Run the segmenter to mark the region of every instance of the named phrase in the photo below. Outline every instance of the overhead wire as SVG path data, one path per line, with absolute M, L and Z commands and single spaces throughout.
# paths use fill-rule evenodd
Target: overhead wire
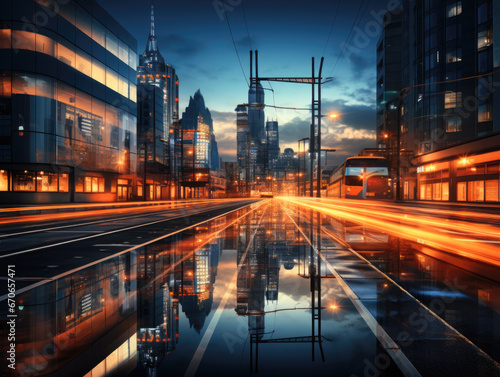
M 223 5 L 224 13 L 227 24 L 230 34 L 233 44 L 241 70 L 245 79 L 247 86 L 250 86 L 248 79 L 243 68 L 243 67 L 237 48 L 234 38 L 234 36 L 231 28 L 226 9 L 225 5 L 224 0 L 221 0 Z
M 248 26 L 246 14 L 244 5 L 244 1 L 242 0 L 241 2 L 243 13 L 245 24 L 247 32 L 250 48 L 250 50 L 253 50 L 251 39 Z
M 359 18 L 359 22 L 357 22 L 360 13 L 363 8 L 365 1 L 366 0 L 362 0 L 361 4 L 359 7 L 348 34 L 342 46 L 341 50 L 329 75 L 327 76 L 332 76 L 332 74 L 336 68 L 338 64 L 339 60 L 343 54 L 346 46 L 350 40 L 351 35 L 355 28 L 355 25 L 358 26 L 362 18 L 363 17 Z M 365 12 L 367 7 L 365 7 L 365 11 L 363 12 L 363 16 Z M 372 0 L 368 0 L 368 4 Z
M 357 29 L 358 28 L 371 1 L 372 0 L 368 0 L 368 2 L 367 2 L 364 10 L 360 18 L 359 19 L 355 29 Z M 353 34 L 347 45 L 347 47 L 343 50 L 346 51 L 349 49 L 349 48 L 355 36 L 355 34 Z M 347 55 L 343 54 L 339 63 L 341 66 L 343 62 L 346 56 Z M 333 74 L 333 71 L 332 72 Z
M 326 50 L 330 40 L 335 23 L 340 5 L 341 1 L 342 0 L 338 0 L 337 6 L 330 29 L 325 45 L 323 52 L 321 56 L 324 57 Z

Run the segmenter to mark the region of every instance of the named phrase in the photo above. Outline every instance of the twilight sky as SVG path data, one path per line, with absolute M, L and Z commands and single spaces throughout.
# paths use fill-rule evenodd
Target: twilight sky
M 323 147 L 338 149 L 334 156 L 329 154 L 329 164 L 339 164 L 348 156 L 355 154 L 363 148 L 375 146 L 376 45 L 381 31 L 381 17 L 387 9 L 394 9 L 399 0 L 308 0 L 225 0 L 226 9 L 245 74 L 249 77 L 249 59 L 250 41 L 254 50 L 259 49 L 259 76 L 311 76 L 311 57 L 315 56 L 318 65 L 323 52 L 325 57 L 324 76 L 334 76 L 333 82 L 323 86 L 323 114 L 334 112 L 344 114 L 339 120 L 323 119 Z M 224 161 L 236 160 L 236 126 L 234 110 L 237 104 L 247 102 L 248 88 L 235 52 L 220 0 L 157 1 L 155 5 L 155 27 L 161 52 L 167 63 L 174 65 L 180 80 L 180 113 L 184 111 L 190 97 L 199 88 L 213 117 L 215 134 L 219 145 L 219 152 Z M 105 9 L 132 33 L 138 41 L 138 53 L 143 53 L 148 35 L 150 19 L 150 2 L 133 0 L 98 0 Z M 269 120 L 278 120 L 280 127 L 280 147 L 297 149 L 297 139 L 309 136 L 310 111 L 265 109 Z M 275 93 L 266 90 L 266 104 L 287 107 L 308 108 L 311 102 L 311 90 L 309 85 L 271 83 Z M 362 21 L 355 24 L 350 37 L 351 43 L 339 60 L 338 56 L 356 17 Z M 337 8 L 338 12 L 326 50 L 325 46 Z M 243 11 L 244 6 L 250 37 L 249 41 Z M 269 88 L 269 84 L 263 81 L 263 86 Z

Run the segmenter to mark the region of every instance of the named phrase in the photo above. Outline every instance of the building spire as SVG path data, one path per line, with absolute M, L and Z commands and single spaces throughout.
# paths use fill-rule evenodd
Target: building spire
M 148 38 L 144 55 L 144 59 L 148 60 L 151 62 L 158 62 L 164 64 L 164 60 L 159 51 L 158 44 L 155 32 L 154 17 L 154 6 L 152 2 L 151 7 L 151 19 L 150 32 Z
M 150 36 L 155 36 L 154 19 L 154 6 L 152 3 L 151 8 L 151 23 L 150 32 Z

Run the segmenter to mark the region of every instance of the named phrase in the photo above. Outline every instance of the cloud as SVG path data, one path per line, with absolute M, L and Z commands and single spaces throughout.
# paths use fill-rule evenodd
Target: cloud
M 157 40 L 160 41 L 160 50 L 163 56 L 166 58 L 173 54 L 182 57 L 188 57 L 193 56 L 197 54 L 203 50 L 204 46 L 202 43 L 196 40 L 187 38 L 178 34 L 161 34 L 163 35 L 158 35 Z
M 359 73 L 369 69 L 371 70 L 375 68 L 376 63 L 374 60 L 366 58 L 361 54 L 352 53 L 349 58 L 350 62 L 350 65 L 354 73 L 359 74 Z
M 372 104 L 376 102 L 376 92 L 374 89 L 366 88 L 359 88 L 352 92 L 350 92 L 346 93 L 347 96 L 352 98 L 358 102 L 366 104 Z
M 257 45 L 257 41 L 256 39 L 251 37 L 245 36 L 235 41 L 235 43 L 237 46 L 237 47 L 250 50 L 250 45 L 255 46 Z
M 371 105 L 350 104 L 345 100 L 339 100 L 331 101 L 325 100 L 323 103 L 324 113 L 334 112 L 341 115 L 335 120 L 328 118 L 323 119 L 322 124 L 322 147 L 336 149 L 335 154 L 329 154 L 328 160 L 330 165 L 338 165 L 344 161 L 347 157 L 355 155 L 365 148 L 371 148 L 375 147 L 376 134 L 375 133 L 375 108 Z M 304 119 L 296 117 L 280 126 L 280 145 L 282 149 L 288 147 L 297 150 L 297 140 L 305 137 L 309 137 L 310 119 Z M 363 92 L 364 96 L 369 92 Z
M 236 161 L 236 156 L 237 152 L 236 147 L 236 112 L 222 112 L 215 110 L 211 110 L 214 127 L 214 133 L 218 144 L 219 154 L 224 161 Z

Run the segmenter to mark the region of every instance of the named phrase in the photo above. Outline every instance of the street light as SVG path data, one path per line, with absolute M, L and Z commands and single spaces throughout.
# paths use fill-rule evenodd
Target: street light
M 188 155 L 192 155 L 192 165 L 193 169 L 192 178 L 193 182 L 192 191 L 192 198 L 194 199 L 195 186 L 194 188 L 195 181 L 195 153 L 194 144 L 193 145 L 193 149 L 188 151 Z M 192 141 L 194 142 L 194 140 Z
M 310 141 L 310 137 L 306 137 L 298 140 L 299 157 L 298 166 L 298 171 L 300 175 L 301 164 L 300 161 L 300 142 L 303 142 L 303 149 L 302 153 L 304 157 L 304 170 L 306 170 L 306 166 L 305 149 L 305 141 Z M 298 194 L 300 197 L 300 184 L 301 180 L 299 180 L 298 186 Z M 305 194 L 306 189 L 305 186 L 305 180 L 304 182 L 304 196 Z

